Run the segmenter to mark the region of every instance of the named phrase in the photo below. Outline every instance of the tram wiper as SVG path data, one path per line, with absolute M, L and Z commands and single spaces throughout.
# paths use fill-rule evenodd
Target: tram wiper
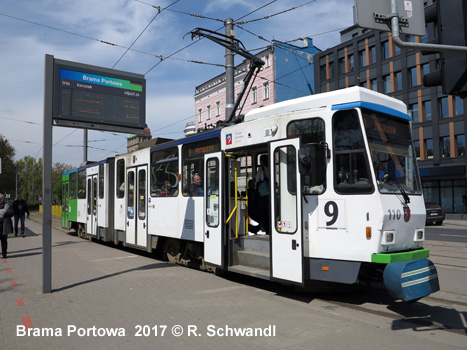
M 410 203 L 410 197 L 408 196 L 406 192 L 403 188 L 400 182 L 395 178 L 388 176 L 389 177 L 388 181 L 389 179 L 388 183 L 394 184 L 397 186 L 401 193 L 403 198 L 406 205 L 409 203 Z

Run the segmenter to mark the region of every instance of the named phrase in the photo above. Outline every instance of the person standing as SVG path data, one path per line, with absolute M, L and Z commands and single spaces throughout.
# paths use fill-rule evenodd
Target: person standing
M 8 234 L 13 232 L 12 227 L 11 218 L 14 214 L 13 209 L 9 207 L 9 205 L 5 203 L 4 195 L 0 193 L 0 235 L 2 254 L 3 258 L 7 259 L 7 251 L 8 241 L 7 243 Z
M 21 236 L 24 237 L 25 225 L 25 214 L 27 213 L 29 219 L 29 217 L 30 213 L 26 202 L 19 193 L 16 200 L 13 203 L 13 209 L 15 213 L 15 236 L 19 235 L 18 234 L 18 223 L 20 219 L 21 221 Z

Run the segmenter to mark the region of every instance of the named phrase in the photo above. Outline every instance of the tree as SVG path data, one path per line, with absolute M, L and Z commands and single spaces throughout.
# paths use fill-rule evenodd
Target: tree
M 57 162 L 58 163 L 54 163 L 52 170 L 52 183 L 53 201 L 56 203 L 62 203 L 62 174 L 65 172 L 73 169 L 74 168 L 70 165 L 65 164 Z
M 26 156 L 17 162 L 17 171 L 18 193 L 22 194 L 23 198 L 27 201 L 38 201 L 39 196 L 42 190 L 42 160 L 36 161 L 36 159 L 30 156 Z
M 15 179 L 16 175 L 16 171 L 14 157 L 16 152 L 13 146 L 9 142 L 9 141 L 0 134 L 0 149 L 1 167 L 2 171 L 0 175 L 0 193 L 10 194 L 13 199 L 15 195 L 15 187 L 16 183 Z

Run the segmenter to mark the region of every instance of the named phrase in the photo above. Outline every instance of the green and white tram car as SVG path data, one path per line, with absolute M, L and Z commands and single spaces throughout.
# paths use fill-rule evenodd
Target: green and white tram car
M 118 156 L 113 160 L 88 168 L 83 208 L 71 194 L 71 176 L 76 170 L 64 174 L 64 184 L 70 183 L 70 194 L 62 222 L 68 227 L 81 228 L 89 236 L 146 250 L 159 252 L 175 263 L 244 274 L 288 284 L 305 285 L 309 280 L 353 284 L 363 280 L 378 280 L 383 282 L 391 296 L 408 301 L 418 299 L 440 289 L 436 269 L 428 257 L 430 252 L 423 247 L 425 236 L 425 208 L 412 139 L 410 119 L 405 105 L 396 99 L 359 87 L 354 87 L 283 102 L 251 111 L 239 122 L 193 136 Z M 106 211 L 93 211 L 88 208 L 99 208 L 101 197 L 90 198 L 101 186 L 108 186 L 109 204 Z M 253 235 L 253 213 L 259 213 L 266 233 Z M 101 228 L 92 221 L 106 215 L 107 235 L 93 234 Z M 255 179 L 260 168 L 267 174 L 260 193 Z M 195 193 L 190 192 L 196 175 L 203 180 L 202 190 Z M 101 164 L 108 166 L 101 180 Z M 269 166 L 260 165 L 265 156 Z

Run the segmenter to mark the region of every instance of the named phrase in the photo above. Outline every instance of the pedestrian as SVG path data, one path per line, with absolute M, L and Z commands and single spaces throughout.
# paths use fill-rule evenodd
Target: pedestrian
M 14 214 L 13 208 L 10 208 L 8 204 L 5 203 L 4 195 L 0 193 L 0 235 L 2 254 L 3 258 L 7 259 L 7 251 L 8 241 L 7 243 L 8 234 L 13 232 L 13 228 L 12 225 L 11 218 Z
M 29 219 L 30 212 L 29 214 L 29 211 L 28 206 L 25 200 L 23 199 L 22 198 L 21 194 L 17 194 L 17 198 L 13 203 L 13 209 L 15 213 L 15 236 L 18 236 L 18 224 L 20 220 L 21 222 L 21 236 L 24 237 L 25 225 L 25 214 L 27 213 Z
M 466 213 L 467 211 L 467 191 L 463 196 L 463 203 L 461 219 L 463 219 L 464 213 Z

